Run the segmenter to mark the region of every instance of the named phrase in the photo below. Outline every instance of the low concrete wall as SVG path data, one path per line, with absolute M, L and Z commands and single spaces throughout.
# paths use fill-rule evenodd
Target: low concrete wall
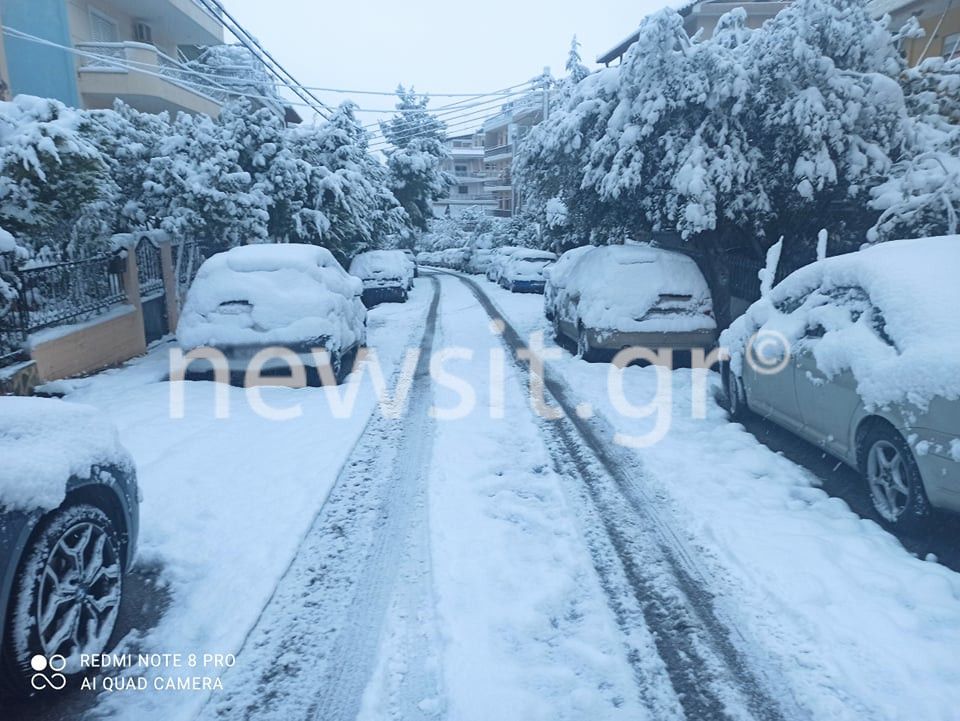
M 135 254 L 131 252 L 127 256 L 124 280 L 128 305 L 118 307 L 103 315 L 82 323 L 43 330 L 32 335 L 29 340 L 31 358 L 36 362 L 38 374 L 44 382 L 92 372 L 126 361 L 146 351 L 146 345 Z
M 142 315 L 136 306 L 124 306 L 109 313 L 103 318 L 72 326 L 59 327 L 50 331 L 38 333 L 31 337 L 31 356 L 36 363 L 39 376 L 44 382 L 87 373 L 120 363 L 146 352 Z
M 101 315 L 80 323 L 45 329 L 32 334 L 28 340 L 30 355 L 35 364 L 33 373 L 43 382 L 90 373 L 121 363 L 146 352 L 145 332 L 135 247 L 136 238 L 131 234 L 132 243 L 128 251 L 124 273 L 124 284 L 127 304 L 113 308 Z M 174 260 L 176 251 L 168 240 L 159 241 L 162 272 L 166 295 L 166 308 L 170 332 L 174 331 L 178 320 L 179 308 Z M 0 386 L 0 394 L 7 392 Z

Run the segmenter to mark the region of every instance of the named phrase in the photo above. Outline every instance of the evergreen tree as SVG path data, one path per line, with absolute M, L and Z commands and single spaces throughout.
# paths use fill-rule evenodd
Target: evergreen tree
M 444 145 L 445 124 L 425 110 L 430 98 L 426 95 L 417 96 L 413 88 L 407 90 L 401 85 L 396 89 L 399 100 L 396 106 L 398 114 L 389 120 L 380 124 L 381 131 L 394 148 L 387 153 L 388 183 L 391 191 L 406 213 L 413 228 L 422 231 L 427 230 L 429 219 L 433 216 L 431 203 L 446 196 L 453 180 L 442 168 L 442 162 L 448 155 Z
M 102 253 L 108 247 L 110 206 L 116 192 L 107 164 L 96 147 L 85 134 L 83 114 L 54 100 L 20 95 L 11 102 L 0 103 L 0 224 L 18 237 L 34 256 L 50 261 L 63 260 Z

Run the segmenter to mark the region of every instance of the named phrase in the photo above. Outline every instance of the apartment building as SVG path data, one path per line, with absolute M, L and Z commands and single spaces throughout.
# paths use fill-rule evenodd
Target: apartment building
M 686 4 L 676 11 L 684 18 L 684 28 L 690 37 L 701 31 L 705 37 L 712 37 L 720 18 L 728 12 L 736 8 L 743 8 L 747 14 L 746 23 L 748 27 L 757 28 L 789 5 L 789 1 L 761 0 L 738 2 L 722 2 L 714 0 L 703 0 Z M 638 39 L 639 34 L 634 32 L 608 51 L 597 57 L 597 63 L 608 66 L 615 62 L 621 61 L 628 48 Z
M 223 46 L 223 27 L 218 16 L 197 0 L 0 0 L 0 24 L 6 31 L 0 51 L 0 78 L 6 82 L 10 96 L 21 93 L 55 98 L 72 107 L 111 108 L 116 97 L 143 112 L 187 112 L 217 116 L 223 103 L 232 95 L 223 83 L 208 80 L 186 64 L 199 56 L 201 48 Z M 285 114 L 279 98 L 275 104 L 278 113 Z
M 484 133 L 478 132 L 450 137 L 445 142 L 449 156 L 444 162 L 443 169 L 450 174 L 453 180 L 448 197 L 434 203 L 434 216 L 458 215 L 468 208 L 476 206 L 491 215 L 496 206 L 496 200 L 493 193 L 485 186 L 485 182 L 493 176 L 493 172 L 487 168 L 484 157 Z
M 872 0 L 869 5 L 871 12 L 878 17 L 889 15 L 891 19 L 891 28 L 901 28 L 911 17 L 915 17 L 924 32 L 924 37 L 905 40 L 902 49 L 908 62 L 912 67 L 927 58 L 940 57 L 948 59 L 960 57 L 960 0 Z
M 521 209 L 523 201 L 522 189 L 514 182 L 512 171 L 514 153 L 517 146 L 530 129 L 543 120 L 546 109 L 546 91 L 535 91 L 504 105 L 498 114 L 487 119 L 482 126 L 485 170 L 491 175 L 485 182 L 485 189 L 493 194 L 495 203 L 492 214 L 501 217 L 510 217 Z

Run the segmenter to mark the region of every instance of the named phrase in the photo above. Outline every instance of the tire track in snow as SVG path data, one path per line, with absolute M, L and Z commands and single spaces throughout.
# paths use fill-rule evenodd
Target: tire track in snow
M 426 505 L 425 468 L 429 461 L 433 436 L 428 410 L 430 405 L 429 364 L 437 321 L 440 292 L 438 279 L 430 277 L 433 292 L 405 413 L 401 419 L 386 418 L 376 408 L 298 552 L 238 654 L 237 665 L 224 677 L 225 693 L 211 699 L 198 718 L 271 720 L 315 719 L 353 721 L 360 712 L 368 682 L 377 669 L 378 653 L 385 636 L 388 655 L 423 659 L 436 646 Z M 386 664 L 387 714 L 404 719 L 430 718 L 443 710 L 440 672 L 432 666 L 405 667 L 397 661 Z
M 718 618 L 709 589 L 696 561 L 669 523 L 657 514 L 654 499 L 648 498 L 628 474 L 639 475 L 640 470 L 630 470 L 630 459 L 609 441 L 614 435 L 599 419 L 583 420 L 576 413 L 577 404 L 566 385 L 547 375 L 544 379 L 546 393 L 564 412 L 563 420 L 538 422 L 561 475 L 573 482 L 585 516 L 600 521 L 602 531 L 585 533 L 595 566 L 610 599 L 610 604 L 628 638 L 633 631 L 631 607 L 636 604 L 651 635 L 685 717 L 692 721 L 732 719 L 780 720 L 807 717 L 789 698 L 784 698 L 784 687 L 771 678 L 737 644 L 736 631 Z M 512 354 L 527 345 L 474 279 L 451 273 L 469 288 L 490 318 L 504 321 L 503 343 Z M 650 677 L 650 662 L 631 654 L 640 681 Z M 627 581 L 632 599 L 625 599 L 617 577 Z M 529 378 L 529 364 L 514 360 L 521 372 Z

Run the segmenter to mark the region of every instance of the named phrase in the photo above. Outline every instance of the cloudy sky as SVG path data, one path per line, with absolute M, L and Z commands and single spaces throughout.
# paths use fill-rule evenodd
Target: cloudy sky
M 581 44 L 581 54 L 587 67 L 596 67 L 594 59 L 631 33 L 644 15 L 663 6 L 678 4 L 679 0 L 555 0 L 535 3 L 528 0 L 487 0 L 477 3 L 430 0 L 386 1 L 338 0 L 222 0 L 228 11 L 305 86 L 355 90 L 392 91 L 398 83 L 415 86 L 418 91 L 430 93 L 487 93 L 528 81 L 548 66 L 556 77 L 562 75 L 570 40 L 575 33 Z M 348 96 L 364 109 L 392 108 L 392 98 L 317 92 L 324 101 L 334 106 Z M 457 99 L 436 97 L 430 104 L 433 108 Z M 382 116 L 362 112 L 361 118 L 368 123 Z

